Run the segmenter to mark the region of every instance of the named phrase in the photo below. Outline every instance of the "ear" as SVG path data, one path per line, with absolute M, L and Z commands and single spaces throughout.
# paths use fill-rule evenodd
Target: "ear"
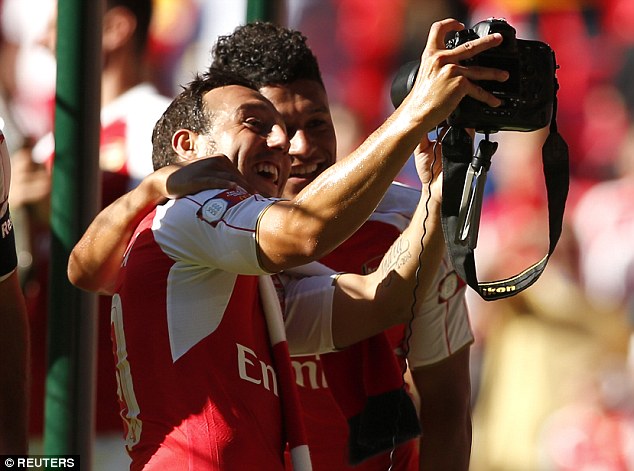
M 103 34 L 102 45 L 104 52 L 109 52 L 120 48 L 127 43 L 131 41 L 137 25 L 137 20 L 133 13 L 128 9 L 124 7 L 113 7 L 104 14 L 103 21 Z
M 180 129 L 174 133 L 172 137 L 172 146 L 175 152 L 185 160 L 193 160 L 197 158 L 196 141 L 198 137 L 198 134 L 188 129 Z

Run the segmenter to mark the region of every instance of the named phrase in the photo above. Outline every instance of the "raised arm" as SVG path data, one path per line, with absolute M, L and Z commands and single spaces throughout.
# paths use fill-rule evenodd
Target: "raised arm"
M 448 117 L 465 95 L 494 106 L 499 106 L 500 101 L 471 80 L 506 80 L 508 74 L 504 71 L 479 67 L 463 67 L 459 62 L 489 48 L 500 44 L 502 39 L 498 34 L 483 37 L 451 50 L 445 49 L 443 37 L 450 31 L 465 28 L 459 21 L 449 19 L 436 23 L 432 26 L 414 87 L 398 109 L 354 152 L 325 171 L 291 201 L 278 203 L 263 214 L 258 230 L 258 239 L 263 267 L 273 272 L 319 259 L 356 231 L 378 204 L 383 195 L 420 140 L 426 133 Z M 279 237 L 282 230 L 287 237 Z
M 98 214 L 71 252 L 68 267 L 68 276 L 71 283 L 80 288 L 111 295 L 125 250 L 136 226 L 150 210 L 165 199 L 179 197 L 211 188 L 231 188 L 239 185 L 248 189 L 248 185 L 233 163 L 223 155 L 217 155 L 205 159 L 201 159 L 184 166 L 176 164 L 164 167 L 147 176 L 137 187 L 113 202 Z

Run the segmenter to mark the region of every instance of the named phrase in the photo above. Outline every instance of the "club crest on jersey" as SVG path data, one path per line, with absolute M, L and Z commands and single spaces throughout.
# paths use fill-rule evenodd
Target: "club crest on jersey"
M 204 202 L 203 204 L 197 213 L 198 218 L 210 224 L 214 227 L 221 221 L 228 210 L 242 201 L 248 198 L 251 195 L 241 188 L 236 188 L 238 189 L 227 190 L 220 193 Z
M 464 281 L 459 277 L 455 271 L 452 271 L 445 276 L 439 283 L 438 288 L 439 302 L 445 302 L 452 298 L 459 290 L 465 286 Z

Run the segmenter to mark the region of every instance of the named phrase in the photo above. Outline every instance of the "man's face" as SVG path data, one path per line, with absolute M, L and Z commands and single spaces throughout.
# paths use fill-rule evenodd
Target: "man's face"
M 292 198 L 321 173 L 335 162 L 336 156 L 336 138 L 326 93 L 322 85 L 312 80 L 298 80 L 290 84 L 265 86 L 260 89 L 261 93 L 270 100 L 283 117 L 290 140 L 290 148 L 289 153 L 292 159 L 291 173 L 283 193 L 285 198 Z
M 288 154 L 289 143 L 283 119 L 270 102 L 256 91 L 242 86 L 232 85 L 214 89 L 208 92 L 204 98 L 207 109 L 212 110 L 212 128 L 209 136 L 215 145 L 215 151 L 227 155 L 257 192 L 266 196 L 281 196 L 290 172 L 291 160 Z

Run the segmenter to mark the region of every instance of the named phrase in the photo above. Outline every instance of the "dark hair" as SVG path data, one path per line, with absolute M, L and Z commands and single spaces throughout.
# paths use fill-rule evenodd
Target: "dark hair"
M 135 16 L 137 24 L 134 34 L 134 38 L 138 51 L 141 52 L 145 49 L 149 35 L 149 31 L 153 13 L 153 0 L 106 0 L 106 11 L 116 7 L 122 7 L 127 9 Z
M 316 58 L 306 43 L 306 37 L 299 32 L 268 22 L 262 22 L 258 21 L 237 27 L 232 34 L 219 37 L 212 50 L 212 67 L 226 69 L 243 76 L 256 83 L 258 87 L 274 84 L 286 84 L 302 79 L 318 81 L 323 87 L 323 83 L 318 63 Z
M 156 170 L 177 161 L 179 157 L 172 147 L 172 138 L 175 132 L 181 129 L 187 129 L 200 134 L 206 134 L 210 132 L 213 124 L 213 111 L 205 107 L 204 97 L 209 90 L 230 85 L 238 85 L 257 90 L 254 83 L 238 75 L 226 70 L 212 68 L 202 75 L 198 75 L 184 87 L 182 92 L 174 98 L 154 127 L 152 138 L 152 156 L 154 169 Z

